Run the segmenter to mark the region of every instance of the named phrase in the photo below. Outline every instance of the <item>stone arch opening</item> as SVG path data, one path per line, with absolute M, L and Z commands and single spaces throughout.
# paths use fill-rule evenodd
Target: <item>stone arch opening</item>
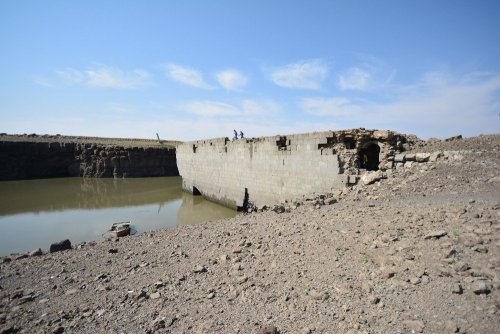
M 365 145 L 360 149 L 359 154 L 360 168 L 365 169 L 369 171 L 377 171 L 379 163 L 380 148 L 378 144 L 374 142 L 372 142 Z
M 193 186 L 193 196 L 200 196 L 202 195 L 200 191 L 198 190 L 199 189 Z

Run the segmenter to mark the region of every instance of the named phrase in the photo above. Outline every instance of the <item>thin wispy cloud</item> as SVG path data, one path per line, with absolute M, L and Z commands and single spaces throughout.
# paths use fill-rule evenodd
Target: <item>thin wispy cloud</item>
M 180 83 L 190 86 L 203 89 L 213 89 L 213 87 L 207 83 L 205 81 L 201 72 L 195 69 L 188 67 L 182 66 L 175 64 L 169 64 L 164 66 L 165 71 L 167 76 L 171 79 Z
M 322 88 L 323 81 L 327 78 L 329 70 L 327 64 L 321 60 L 305 60 L 294 63 L 272 70 L 270 74 L 270 78 L 276 85 L 287 88 L 317 90 Z
M 72 85 L 83 85 L 101 88 L 124 89 L 131 89 L 145 86 L 150 84 L 150 74 L 146 71 L 142 69 L 135 69 L 130 71 L 126 71 L 116 68 L 105 66 L 100 66 L 102 67 L 89 68 L 85 70 L 80 70 L 72 68 L 68 68 L 56 71 L 56 74 L 63 80 L 65 84 Z
M 193 101 L 191 102 L 185 103 L 180 106 L 180 109 L 188 113 L 206 117 L 223 116 L 230 116 L 235 115 L 240 113 L 238 109 L 233 106 L 229 104 L 224 103 L 215 101 Z
M 320 98 L 304 98 L 299 101 L 299 107 L 307 113 L 312 115 L 319 116 L 347 116 L 352 113 L 356 111 L 356 109 L 347 98 L 340 97 L 328 98 Z
M 371 76 L 370 72 L 364 69 L 358 67 L 354 67 L 349 69 L 340 75 L 338 83 L 341 90 L 364 90 L 368 87 Z
M 227 69 L 216 73 L 216 78 L 219 84 L 224 88 L 229 91 L 241 91 L 243 87 L 245 87 L 248 82 L 248 78 L 239 71 L 234 69 Z
M 216 101 L 209 101 L 205 100 L 199 101 L 192 101 L 184 103 L 179 106 L 181 111 L 205 117 L 228 117 L 232 116 L 245 117 L 251 117 L 260 114 L 265 114 L 268 118 L 281 112 L 281 106 L 273 100 L 261 100 L 245 99 L 236 104 L 232 104 Z
M 252 116 L 265 114 L 268 118 L 278 114 L 282 113 L 282 108 L 280 104 L 275 101 L 271 99 L 257 100 L 250 99 L 246 99 L 241 102 L 241 107 L 242 113 L 246 116 Z
M 57 70 L 56 73 L 64 82 L 66 84 L 71 85 L 84 83 L 85 79 L 85 75 L 83 71 L 78 70 L 71 68 L 64 68 L 66 69 Z
M 108 111 L 110 112 L 109 113 L 121 115 L 125 115 L 134 113 L 136 108 L 134 106 L 122 103 L 114 102 L 108 104 L 107 112 Z
M 33 78 L 33 82 L 40 86 L 47 87 L 53 87 L 53 85 L 51 81 L 48 78 L 40 76 L 34 76 Z
M 108 67 L 100 67 L 98 68 L 92 68 L 84 70 L 79 70 L 72 68 L 68 68 L 56 71 L 56 73 L 66 84 L 73 85 L 83 84 L 89 86 L 106 88 L 127 89 L 134 88 L 145 85 L 149 82 L 149 75 L 146 71 L 139 69 L 127 72 L 119 69 Z

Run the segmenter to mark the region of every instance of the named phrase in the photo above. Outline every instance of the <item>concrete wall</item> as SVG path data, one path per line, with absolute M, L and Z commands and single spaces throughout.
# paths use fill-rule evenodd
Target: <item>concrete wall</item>
M 183 143 L 177 147 L 177 161 L 179 172 L 183 179 L 183 189 L 191 193 L 198 191 L 207 198 L 233 208 L 244 207 L 247 200 L 258 207 L 299 198 L 308 194 L 330 192 L 342 187 L 348 182 L 356 182 L 357 168 L 359 164 L 359 150 L 369 144 L 380 145 L 380 165 L 382 170 L 388 162 L 388 158 L 394 155 L 394 147 L 400 145 L 404 138 L 390 131 L 381 131 L 357 129 L 335 132 L 329 131 L 304 134 L 246 139 L 230 141 L 226 138 L 221 138 Z
M 179 175 L 176 164 L 175 148 L 157 147 L 127 147 L 112 145 L 105 145 L 70 143 L 46 142 L 0 141 L 0 180 L 31 179 L 75 176 L 96 177 L 135 177 L 168 176 Z

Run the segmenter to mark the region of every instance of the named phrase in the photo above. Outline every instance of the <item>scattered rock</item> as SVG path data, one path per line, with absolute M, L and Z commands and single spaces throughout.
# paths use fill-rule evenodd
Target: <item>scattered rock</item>
M 72 295 L 77 293 L 79 291 L 76 289 L 70 289 L 66 291 L 65 294 L 66 295 Z
M 429 153 L 417 153 L 415 156 L 415 160 L 420 163 L 429 161 L 431 154 Z
M 445 329 L 447 333 L 455 333 L 459 332 L 459 328 L 456 324 L 455 322 L 448 320 L 445 325 Z
M 35 250 L 34 250 L 29 253 L 29 256 L 39 256 L 43 255 L 43 251 L 39 248 Z
M 452 286 L 452 293 L 457 294 L 461 294 L 463 293 L 463 289 L 461 285 L 462 284 L 457 283 Z
M 376 171 L 368 172 L 362 175 L 360 179 L 361 181 L 364 185 L 368 185 L 380 180 L 386 177 L 384 173 L 381 171 L 380 170 Z
M 50 245 L 50 253 L 71 249 L 71 243 L 69 239 L 67 239 L 62 241 L 54 243 Z
M 157 299 L 161 297 L 161 294 L 159 292 L 155 292 L 149 295 L 150 299 L 155 300 L 153 299 Z
M 319 300 L 325 300 L 329 298 L 329 296 L 328 292 L 320 292 L 314 289 L 312 289 L 308 294 L 312 299 Z
M 5 326 L 0 328 L 0 334 L 9 334 L 16 333 L 18 330 L 18 328 L 13 325 L 5 325 Z
M 203 266 L 199 265 L 197 265 L 193 270 L 194 273 L 200 273 L 207 272 L 207 268 Z
M 425 326 L 424 322 L 420 320 L 405 320 L 407 321 L 403 321 L 403 324 L 409 329 L 414 331 L 418 333 L 423 333 Z
M 425 236 L 424 235 L 424 239 L 429 239 L 433 238 L 438 239 L 448 234 L 447 231 L 442 230 L 439 230 L 431 232 Z
M 444 141 L 446 142 L 460 140 L 463 138 L 462 135 L 455 135 L 457 136 L 453 136 L 445 139 Z
M 268 325 L 261 329 L 256 333 L 261 334 L 279 334 L 279 332 L 276 326 L 272 325 Z
M 476 280 L 472 283 L 471 288 L 471 290 L 476 294 L 487 294 L 491 292 L 491 284 L 484 280 Z
M 64 331 L 64 327 L 60 326 L 57 326 L 57 328 L 56 326 L 52 332 L 54 334 L 63 334 L 65 330 Z

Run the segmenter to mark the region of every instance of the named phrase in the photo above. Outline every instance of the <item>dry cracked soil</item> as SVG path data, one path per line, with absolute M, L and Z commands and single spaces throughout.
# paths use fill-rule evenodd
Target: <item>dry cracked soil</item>
M 500 182 L 500 135 L 494 135 L 443 142 L 432 142 L 413 148 L 414 152 L 442 153 L 437 161 L 400 165 L 384 178 L 370 185 L 361 184 L 337 193 L 284 204 L 284 210 L 258 212 L 218 221 L 110 240 L 83 243 L 70 250 L 40 255 L 14 255 L 0 259 L 0 333 L 397 333 L 498 333 L 500 326 L 500 258 L 499 254 Z

